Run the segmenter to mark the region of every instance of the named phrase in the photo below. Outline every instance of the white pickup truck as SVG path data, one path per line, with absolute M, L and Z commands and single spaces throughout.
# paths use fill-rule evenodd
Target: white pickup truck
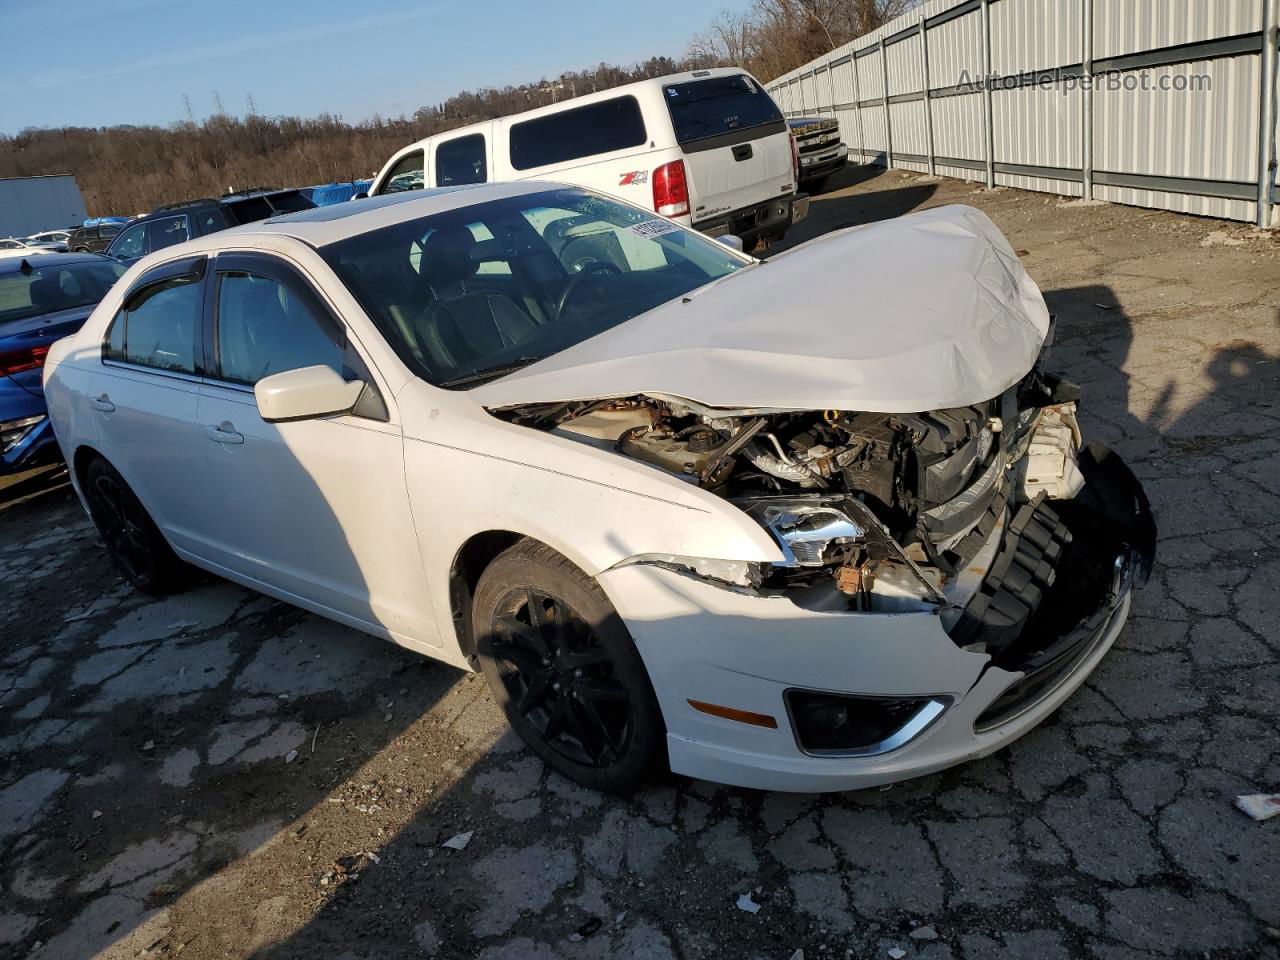
M 383 166 L 369 193 L 375 195 L 431 187 L 513 180 L 546 180 L 586 187 L 607 193 L 714 236 L 737 235 L 749 249 L 759 240 L 776 240 L 808 213 L 808 197 L 797 190 L 799 163 L 794 140 L 777 105 L 754 77 L 739 68 L 718 68 L 654 78 L 438 134 L 403 148 Z

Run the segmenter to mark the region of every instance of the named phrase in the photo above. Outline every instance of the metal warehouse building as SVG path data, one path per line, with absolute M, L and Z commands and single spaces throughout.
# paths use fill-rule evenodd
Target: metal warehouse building
M 25 236 L 41 231 L 79 225 L 87 216 L 85 204 L 76 180 L 71 174 L 17 178 L 0 178 L 0 237 Z
M 787 115 L 820 114 L 838 117 L 852 156 L 893 167 L 1080 197 L 1277 225 L 1277 46 L 1280 0 L 929 0 L 917 10 L 768 84 L 771 93 Z

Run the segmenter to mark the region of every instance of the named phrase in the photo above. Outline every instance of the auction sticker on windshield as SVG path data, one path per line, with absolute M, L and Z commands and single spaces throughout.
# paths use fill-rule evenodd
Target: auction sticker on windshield
M 644 221 L 628 228 L 631 233 L 642 238 L 651 239 L 680 230 L 679 226 L 664 220 L 653 219 Z

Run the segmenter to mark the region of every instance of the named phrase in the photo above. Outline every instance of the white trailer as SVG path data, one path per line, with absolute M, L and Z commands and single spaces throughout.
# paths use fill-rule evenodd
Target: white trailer
M 79 225 L 87 216 L 86 207 L 74 175 L 50 175 L 43 176 L 12 178 L 0 178 L 0 237 L 23 237 L 40 231 Z

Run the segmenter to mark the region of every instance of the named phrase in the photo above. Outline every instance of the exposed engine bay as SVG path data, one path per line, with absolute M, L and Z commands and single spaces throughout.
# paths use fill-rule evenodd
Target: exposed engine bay
M 1125 505 L 1086 504 L 1086 470 L 1125 469 L 1084 450 L 1074 411 L 1078 389 L 1036 368 L 1020 384 L 982 405 L 907 415 L 833 410 L 790 412 L 712 409 L 679 399 L 644 396 L 506 408 L 497 415 L 649 463 L 734 502 L 773 533 L 787 560 L 782 564 L 701 564 L 686 572 L 759 593 L 783 592 L 797 604 L 815 609 L 894 613 L 934 609 L 957 643 L 1012 662 L 1047 651 L 1116 590 L 1117 561 L 1126 540 L 1144 540 L 1148 533 L 1106 528 L 1107 511 L 1125 520 Z M 1035 624 L 1035 651 L 1018 640 Z M 1071 590 L 1050 591 L 1063 575 L 1073 577 Z

